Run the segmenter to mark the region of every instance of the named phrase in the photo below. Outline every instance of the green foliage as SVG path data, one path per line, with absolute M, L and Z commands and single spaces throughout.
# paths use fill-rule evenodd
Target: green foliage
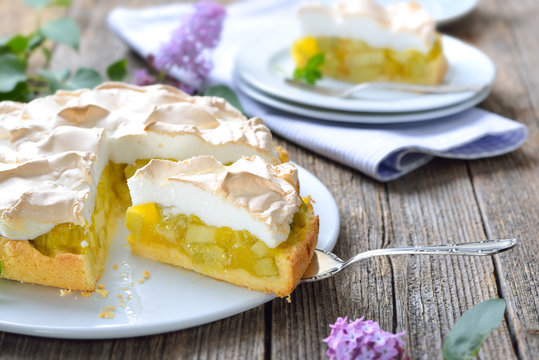
M 26 102 L 41 94 L 53 93 L 60 89 L 92 88 L 104 81 L 102 76 L 94 70 L 89 68 L 79 68 L 72 74 L 70 70 L 53 71 L 42 69 L 38 71 L 38 75 L 30 74 L 27 66 L 29 57 L 40 51 L 48 64 L 51 58 L 51 42 L 66 45 L 78 50 L 80 37 L 80 30 L 77 24 L 66 17 L 51 21 L 43 26 L 39 27 L 29 35 L 17 34 L 0 39 L 0 101 L 7 100 Z M 24 0 L 25 4 L 36 9 L 38 13 L 45 7 L 58 6 L 67 6 L 71 5 L 71 0 Z M 127 74 L 126 70 L 127 64 L 126 60 L 120 60 L 111 65 L 107 70 L 108 77 L 113 80 L 123 80 Z
M 68 18 L 63 18 L 54 20 L 48 23 L 41 28 L 40 31 L 46 38 L 58 43 L 67 45 L 72 47 L 76 50 L 78 50 L 80 37 L 80 30 L 78 26 L 75 22 Z
M 117 81 L 122 81 L 126 78 L 127 74 L 127 61 L 126 59 L 122 59 L 110 65 L 107 69 L 107 76 L 108 76 L 110 80 Z
M 316 84 L 316 81 L 322 78 L 322 74 L 320 68 L 323 64 L 325 60 L 324 53 L 318 53 L 309 58 L 309 59 L 304 67 L 295 69 L 293 75 L 294 79 L 298 81 L 304 81 L 312 85 Z
M 229 87 L 225 85 L 215 85 L 210 87 L 205 91 L 204 96 L 214 96 L 223 98 L 236 108 L 243 113 L 245 113 L 243 108 L 235 92 Z
M 63 7 L 67 7 L 71 5 L 71 0 L 24 0 L 24 3 L 28 6 L 39 10 L 44 8 L 47 7 L 56 6 Z
M 443 350 L 443 360 L 467 360 L 471 359 L 477 355 L 483 343 L 493 330 L 499 326 L 503 318 L 506 306 L 505 300 L 501 299 L 491 299 L 476 305 L 466 312 L 461 317 L 454 325 L 444 343 Z
M 14 54 L 7 53 L 0 56 L 0 93 L 8 93 L 14 90 L 18 83 L 28 80 L 25 72 L 26 68 L 26 61 L 20 59 Z

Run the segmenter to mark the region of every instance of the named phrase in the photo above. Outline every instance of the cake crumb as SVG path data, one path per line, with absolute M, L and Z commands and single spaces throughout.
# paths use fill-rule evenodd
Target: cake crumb
M 143 273 L 144 278 L 148 279 L 150 278 L 150 274 L 146 269 Z
M 292 301 L 290 293 L 287 297 L 286 295 L 286 298 L 285 298 L 288 303 L 291 303 Z
M 81 296 L 87 298 L 91 296 L 92 292 L 90 291 L 81 291 Z
M 123 287 L 122 286 L 121 291 L 126 291 L 129 289 L 127 287 Z
M 115 264 L 112 266 L 114 270 L 118 270 L 118 266 L 119 265 Z
M 108 292 L 105 288 L 103 284 L 99 284 L 97 289 L 94 291 L 96 292 L 101 295 L 101 296 L 103 299 L 107 298 L 108 294 Z
M 100 313 L 98 316 L 99 318 L 108 319 L 114 318 L 116 309 L 117 309 L 116 306 L 106 306 Z
M 122 294 L 118 294 L 117 298 L 118 296 L 118 298 L 123 300 L 123 295 Z
M 68 289 L 60 289 L 60 296 L 63 296 L 61 297 L 71 294 L 72 290 Z
M 142 278 L 137 281 L 141 284 L 142 284 L 146 281 L 144 280 L 146 279 Z

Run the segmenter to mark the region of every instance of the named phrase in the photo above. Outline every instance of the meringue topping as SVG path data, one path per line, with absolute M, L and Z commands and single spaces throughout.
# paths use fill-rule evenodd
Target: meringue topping
M 55 225 L 66 222 L 83 225 L 89 222 L 95 205 L 96 188 L 105 165 L 111 160 L 117 163 L 131 163 L 138 159 L 161 158 L 180 160 L 199 155 L 211 155 L 223 163 L 230 163 L 245 155 L 258 155 L 271 163 L 278 163 L 279 159 L 273 145 L 271 133 L 260 118 L 248 119 L 222 98 L 191 96 L 173 87 L 162 85 L 142 87 L 118 83 L 105 83 L 95 88 L 72 91 L 61 90 L 50 96 L 34 100 L 27 104 L 5 101 L 0 104 L 0 235 L 12 239 L 32 239 L 51 230 Z
M 159 204 L 164 210 L 166 215 L 186 214 L 198 216 L 207 225 L 219 227 L 229 227 L 235 230 L 247 230 L 273 249 L 287 239 L 290 231 L 290 224 L 302 201 L 296 192 L 297 178 L 297 171 L 293 165 L 289 163 L 272 166 L 259 157 L 243 158 L 228 166 L 223 165 L 212 157 L 200 156 L 181 162 L 174 162 L 163 160 L 153 160 L 127 180 L 134 206 L 150 203 Z
M 316 3 L 309 3 L 299 7 L 298 14 L 304 36 L 350 38 L 364 41 L 370 46 L 380 48 L 392 48 L 398 51 L 413 49 L 426 53 L 431 49 L 436 37 L 435 22 L 425 9 L 415 2 L 406 2 L 389 4 L 385 7 L 377 4 L 375 0 L 340 0 L 332 7 Z

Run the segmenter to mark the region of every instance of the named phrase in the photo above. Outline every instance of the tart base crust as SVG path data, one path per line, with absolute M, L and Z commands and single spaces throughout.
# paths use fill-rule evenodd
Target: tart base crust
M 242 269 L 229 269 L 225 271 L 218 269 L 213 269 L 195 263 L 186 255 L 178 249 L 171 248 L 165 245 L 154 243 L 150 244 L 136 241 L 133 237 L 129 235 L 128 240 L 132 253 L 154 260 L 201 273 L 210 277 L 254 290 L 271 293 L 283 298 L 290 295 L 297 285 L 311 261 L 318 238 L 319 222 L 318 216 L 314 215 L 311 207 L 307 221 L 308 230 L 303 239 L 290 247 L 289 251 L 275 256 L 275 262 L 280 275 L 276 277 L 259 278 Z
M 89 291 L 94 291 L 97 283 L 103 272 L 110 241 L 113 236 L 118 217 L 117 215 L 108 217 L 106 226 L 112 231 L 107 231 L 106 246 L 99 249 L 96 258 L 98 263 L 92 264 L 88 255 L 67 253 L 60 253 L 53 257 L 47 256 L 38 251 L 28 240 L 12 240 L 0 236 L 0 262 L 2 267 L 0 277 L 7 279 L 74 290 Z

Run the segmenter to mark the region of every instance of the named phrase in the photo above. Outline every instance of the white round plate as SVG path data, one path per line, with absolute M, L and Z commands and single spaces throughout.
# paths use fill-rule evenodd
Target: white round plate
M 425 111 L 451 106 L 468 100 L 476 96 L 477 92 L 469 92 L 445 94 L 420 94 L 383 90 L 366 90 L 359 92 L 351 98 L 340 98 L 326 96 L 294 87 L 285 83 L 284 79 L 291 76 L 295 67 L 293 60 L 290 54 L 290 42 L 294 37 L 292 29 L 284 33 L 280 32 L 268 34 L 266 38 L 248 42 L 240 49 L 236 57 L 236 72 L 242 80 L 261 91 L 286 101 L 331 110 L 355 112 L 372 112 L 395 113 Z M 455 38 L 443 35 L 442 40 L 445 54 L 449 63 L 449 68 L 444 80 L 444 84 L 459 86 L 478 85 L 482 84 L 491 85 L 495 76 L 495 67 L 492 61 L 481 51 Z M 316 83 L 322 86 L 338 89 L 349 88 L 352 84 L 328 78 L 324 78 Z
M 438 25 L 444 25 L 457 20 L 468 14 L 477 6 L 478 0 L 414 0 L 428 11 Z M 391 3 L 400 2 L 403 0 L 377 0 L 377 2 L 383 5 L 387 5 Z
M 109 293 L 105 300 L 97 292 L 88 297 L 82 297 L 79 291 L 61 297 L 59 289 L 0 279 L 0 331 L 47 337 L 85 339 L 116 338 L 148 335 L 178 330 L 211 322 L 248 310 L 273 299 L 273 295 L 249 290 L 202 276 L 192 272 L 132 255 L 125 241 L 127 231 L 122 221 L 114 237 L 102 282 Z M 320 219 L 318 247 L 325 250 L 332 250 L 338 237 L 339 225 L 338 209 L 334 199 L 323 183 L 306 170 L 298 166 L 302 195 L 311 195 L 314 201 L 313 206 Z M 110 320 L 97 317 L 106 306 L 116 306 L 115 316 Z M 146 269 L 152 276 L 143 283 L 139 283 Z M 118 295 L 122 295 L 125 308 L 121 305 Z M 113 264 L 118 264 L 118 270 L 113 270 Z
M 476 105 L 485 99 L 491 91 L 491 87 L 486 88 L 474 97 L 470 99 L 452 106 L 438 109 L 417 112 L 399 113 L 371 113 L 335 111 L 302 105 L 276 98 L 259 91 L 240 79 L 236 77 L 236 84 L 240 90 L 248 96 L 264 104 L 280 110 L 314 119 L 338 122 L 342 122 L 362 124 L 383 124 L 402 123 L 431 120 L 455 114 L 470 108 Z

